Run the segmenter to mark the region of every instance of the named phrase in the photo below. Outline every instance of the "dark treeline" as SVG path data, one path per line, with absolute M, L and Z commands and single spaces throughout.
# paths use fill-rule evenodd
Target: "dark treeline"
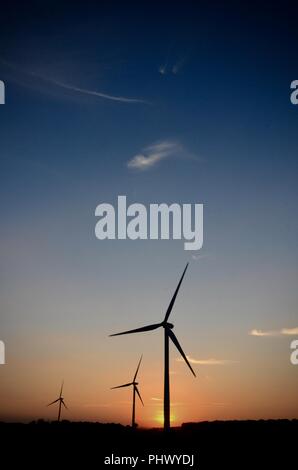
M 192 468 L 182 465 L 148 465 L 147 458 L 149 454 L 168 455 L 181 454 L 195 454 L 193 469 L 202 470 L 206 469 L 237 468 L 265 469 L 276 468 L 295 468 L 295 455 L 297 447 L 298 427 L 298 420 L 223 421 L 186 423 L 179 427 L 173 428 L 167 434 L 160 429 L 135 429 L 117 424 L 63 421 L 59 423 L 40 420 L 28 424 L 12 423 L 0 423 L 1 453 L 3 458 L 7 450 L 10 465 L 28 465 L 32 468 L 41 468 L 59 462 L 57 469 L 63 465 L 67 468 L 79 465 L 83 468 L 133 468 L 129 465 L 104 465 L 105 457 L 116 456 L 139 456 L 139 462 L 135 468 Z M 140 462 L 143 457 L 146 462 Z

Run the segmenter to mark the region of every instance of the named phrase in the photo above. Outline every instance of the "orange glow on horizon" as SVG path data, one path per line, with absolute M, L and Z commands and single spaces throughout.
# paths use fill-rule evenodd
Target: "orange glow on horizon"
M 154 421 L 160 425 L 160 427 L 163 427 L 164 423 L 164 416 L 162 411 L 159 411 L 155 416 Z M 177 421 L 176 416 L 175 414 L 171 413 L 170 416 L 170 423 L 173 424 Z

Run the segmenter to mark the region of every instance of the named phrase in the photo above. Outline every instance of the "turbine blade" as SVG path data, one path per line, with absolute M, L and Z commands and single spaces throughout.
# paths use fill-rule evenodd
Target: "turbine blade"
M 174 294 L 171 300 L 166 313 L 164 320 L 164 322 L 167 322 L 168 319 L 172 310 L 174 304 L 179 290 L 184 277 L 186 271 L 189 263 L 187 263 L 182 275 L 179 282 Z
M 161 324 L 159 323 L 157 324 L 153 324 L 143 327 L 136 329 L 126 331 L 114 334 L 108 335 L 111 336 L 117 336 L 126 334 L 142 332 L 154 330 L 161 326 Z
M 196 375 L 189 362 L 182 348 L 179 343 L 177 338 L 171 329 L 167 328 L 168 334 L 171 339 L 178 350 L 188 366 L 195 377 L 196 377 Z
M 132 381 L 131 383 L 124 384 L 119 386 L 113 387 L 110 389 L 116 389 L 126 387 L 133 385 Z
M 60 394 L 60 396 L 61 398 L 62 394 L 64 384 L 64 380 L 63 380 L 61 385 Z
M 144 404 L 139 391 L 137 386 L 136 385 L 134 386 L 140 400 L 143 406 L 144 406 Z
M 47 406 L 49 406 L 53 404 L 58 402 L 60 399 L 59 397 L 58 399 L 57 399 L 54 401 L 48 404 Z
M 64 400 L 61 400 L 62 403 L 65 408 L 68 409 L 68 408 L 65 403 Z
M 142 357 L 142 354 L 138 364 L 137 369 L 134 376 L 133 381 L 134 383 L 135 381 L 136 380 L 139 369 L 142 359 L 143 355 Z

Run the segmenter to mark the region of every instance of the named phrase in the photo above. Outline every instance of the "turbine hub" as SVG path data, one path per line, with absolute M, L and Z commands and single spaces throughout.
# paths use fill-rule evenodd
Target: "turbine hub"
M 175 326 L 171 323 L 166 323 L 165 326 L 171 329 L 175 328 L 173 327 Z

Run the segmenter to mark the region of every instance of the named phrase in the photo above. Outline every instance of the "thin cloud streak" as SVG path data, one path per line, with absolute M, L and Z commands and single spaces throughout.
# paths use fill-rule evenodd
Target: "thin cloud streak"
M 249 332 L 249 335 L 253 336 L 262 337 L 275 336 L 279 336 L 280 334 L 280 332 L 278 331 L 272 331 L 274 330 L 267 331 L 255 329 L 254 329 Z
M 239 363 L 239 361 L 222 359 L 209 358 L 207 359 L 196 359 L 189 356 L 187 356 L 188 361 L 193 364 L 202 365 L 225 365 Z M 182 362 L 185 361 L 181 358 L 176 358 L 177 362 Z
M 79 87 L 57 80 L 44 76 L 33 71 L 23 69 L 7 61 L 0 58 L 0 63 L 5 65 L 19 73 L 22 73 L 28 76 L 34 77 L 36 79 L 56 86 L 67 90 L 82 94 L 94 96 L 96 97 L 123 103 L 132 103 L 151 104 L 147 101 L 142 99 L 135 98 L 131 98 L 120 96 L 113 95 L 97 91 Z M 22 84 L 22 80 L 18 80 L 18 84 Z
M 282 334 L 285 335 L 298 335 L 298 327 L 293 327 L 295 328 L 283 328 L 281 331 Z
M 47 78 L 40 77 L 40 78 L 60 87 L 68 90 L 84 94 L 93 96 L 110 100 L 125 103 L 137 103 L 148 104 L 150 103 L 146 101 L 141 99 L 133 98 L 129 98 L 120 96 L 116 96 L 104 93 L 83 88 L 78 87 L 71 85 L 55 80 Z
M 298 327 L 293 327 L 295 328 L 283 328 L 279 330 L 268 330 L 252 329 L 249 333 L 250 336 L 263 337 L 275 337 L 282 336 L 297 335 L 298 333 Z
M 179 143 L 165 140 L 151 145 L 143 149 L 141 153 L 136 155 L 130 160 L 127 163 L 128 168 L 134 169 L 136 170 L 145 171 L 157 165 L 160 161 L 173 156 L 177 155 L 179 151 L 182 151 L 182 147 Z

